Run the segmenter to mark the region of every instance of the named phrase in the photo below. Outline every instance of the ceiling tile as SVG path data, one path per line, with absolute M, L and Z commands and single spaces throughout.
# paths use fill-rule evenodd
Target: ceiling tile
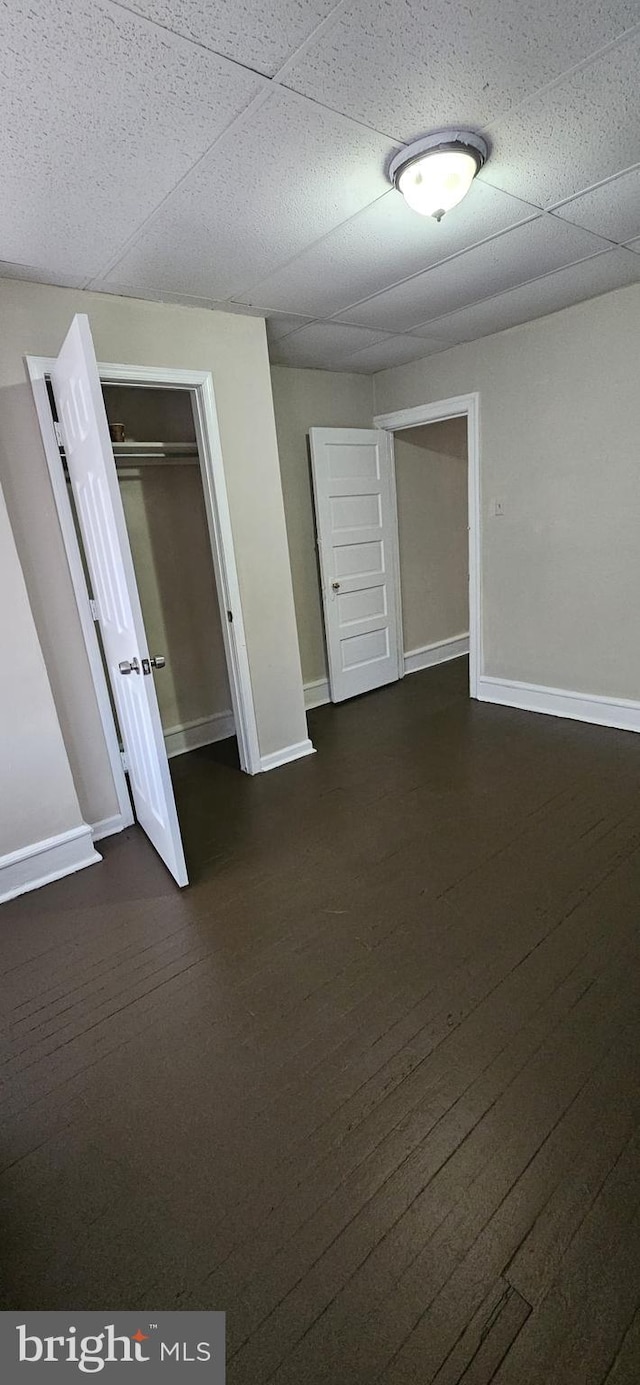
M 348 310 L 339 319 L 382 330 L 401 332 L 427 324 L 437 317 L 548 272 L 562 265 L 598 252 L 607 244 L 589 233 L 545 214 L 532 221 L 508 231 L 375 297 Z M 431 327 L 425 326 L 425 334 L 430 335 Z
M 553 214 L 621 244 L 640 234 L 640 165 L 636 169 L 610 180 L 555 209 Z
M 177 300 L 177 296 L 167 295 L 148 289 L 133 287 L 129 285 L 112 282 L 107 282 L 101 279 L 93 279 L 89 284 L 90 291 L 109 294 L 113 296 L 138 298 L 144 301 L 159 302 Z M 208 308 L 212 307 L 212 300 L 200 298 L 191 298 L 190 303 L 195 306 L 200 306 Z
M 389 145 L 383 137 L 290 92 L 275 88 L 268 101 L 239 124 L 231 138 L 221 140 L 161 208 L 109 276 L 120 280 L 217 298 L 238 296 L 243 290 L 372 201 L 389 188 L 383 169 Z
M 3 99 L 3 126 L 0 153 L 0 254 L 6 259 L 47 265 L 53 273 L 94 275 L 235 117 L 266 84 L 263 79 L 99 0 L 15 0 L 0 7 L 0 77 Z
M 230 5 L 229 0 L 128 0 L 130 8 L 164 26 L 219 53 L 271 76 L 314 30 L 335 6 L 337 0 L 234 0 Z
M 355 0 L 286 70 L 287 85 L 404 141 L 434 127 L 464 123 L 482 126 L 612 40 L 640 19 L 637 0 L 582 0 L 487 0 L 476 6 L 443 0 L 431 0 L 428 5 L 409 0 Z
M 241 304 L 232 304 L 198 296 L 143 288 L 101 280 L 94 280 L 87 286 L 91 291 L 161 303 L 165 302 L 188 307 L 202 308 L 208 310 L 257 317 L 264 316 L 260 312 Z
M 432 355 L 452 347 L 452 341 L 437 341 L 403 335 L 388 336 L 375 344 L 345 358 L 340 364 L 340 370 L 370 374 Z
M 330 369 L 347 356 L 376 343 L 381 339 L 382 333 L 359 328 L 330 323 L 313 323 L 275 344 L 270 354 L 274 363 Z
M 439 223 L 419 215 L 410 209 L 399 194 L 393 190 L 272 275 L 244 297 L 253 306 L 308 312 L 316 317 L 328 317 L 352 304 L 428 267 L 478 241 L 535 214 L 530 206 L 476 182 L 463 202 Z
M 276 313 L 269 316 L 266 323 L 267 339 L 271 345 L 310 323 L 312 318 L 303 316 L 280 313 Z
M 489 131 L 493 150 L 480 178 L 517 196 L 550 206 L 638 163 L 638 131 L 640 127 L 640 84 L 637 77 L 640 64 L 640 33 L 636 35 L 527 102 Z
M 640 258 L 623 249 L 615 249 L 585 261 L 559 270 L 542 278 L 444 317 L 431 324 L 431 329 L 454 342 L 473 340 L 543 316 L 606 292 L 640 282 Z
M 16 279 L 25 281 L 49 284 L 64 287 L 80 288 L 86 284 L 86 276 L 76 276 L 60 274 L 56 274 L 51 271 L 28 265 L 14 263 L 6 261 L 0 261 L 0 278 Z

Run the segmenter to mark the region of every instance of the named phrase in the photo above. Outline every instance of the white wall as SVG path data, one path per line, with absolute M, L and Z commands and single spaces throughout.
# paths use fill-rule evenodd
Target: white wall
M 466 418 L 453 418 L 426 426 L 399 431 L 394 436 L 404 650 L 405 654 L 445 640 L 468 634 L 469 625 L 468 582 L 468 558 L 467 431 Z
M 310 466 L 307 437 L 311 427 L 372 427 L 373 385 L 371 377 L 355 374 L 273 366 L 271 371 L 277 435 L 302 668 L 305 683 L 327 678 L 327 670 L 321 597 L 318 574 Z
M 80 826 L 82 817 L 29 604 L 25 585 L 1 489 L 0 491 L 0 887 L 0 897 L 3 892 L 2 857 Z
M 261 754 L 270 754 L 307 736 L 264 323 L 258 319 L 2 279 L 0 285 L 0 472 L 36 623 L 83 813 L 92 822 L 118 811 L 29 386 L 26 380 L 24 354 L 55 356 L 75 311 L 88 313 L 99 361 L 211 370 L 215 388 L 241 591 Z
M 480 392 L 484 670 L 488 675 L 589 694 L 640 700 L 640 391 L 637 384 L 640 349 L 640 288 L 634 285 L 542 319 L 374 377 L 376 412 L 382 413 L 474 391 Z M 495 498 L 503 500 L 504 516 L 491 515 Z

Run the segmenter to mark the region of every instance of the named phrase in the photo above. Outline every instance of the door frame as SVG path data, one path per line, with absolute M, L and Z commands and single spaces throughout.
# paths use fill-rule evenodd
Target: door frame
M 188 391 L 191 395 L 213 566 L 215 575 L 241 768 L 251 775 L 261 770 L 257 727 L 218 419 L 212 375 L 206 371 L 97 362 L 101 384 Z M 77 535 L 46 386 L 55 358 L 26 356 L 26 366 L 32 389 L 52 488 L 63 539 L 120 812 L 113 817 L 92 826 L 95 840 L 123 829 L 134 821 Z
M 479 681 L 483 670 L 482 637 L 481 526 L 479 392 L 475 392 L 376 416 L 373 420 L 374 426 L 394 434 L 407 429 L 460 417 L 467 417 L 468 486 L 468 526 L 469 616 L 469 680 L 470 696 L 477 699 Z M 399 609 L 398 614 L 399 649 L 401 677 L 404 673 L 404 647 L 400 581 L 398 575 L 397 588 Z M 392 489 L 397 513 L 395 462 L 392 445 Z

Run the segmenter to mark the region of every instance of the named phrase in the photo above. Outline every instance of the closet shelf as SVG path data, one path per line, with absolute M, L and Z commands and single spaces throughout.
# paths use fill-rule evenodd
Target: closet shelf
M 164 460 L 198 463 L 198 451 L 196 443 L 135 442 L 129 441 L 121 443 L 112 443 L 115 460 L 130 461 L 135 458 L 137 462 Z
M 199 465 L 199 457 L 197 445 L 193 443 L 132 442 L 112 443 L 114 458 L 121 474 L 125 474 L 125 468 L 133 474 L 138 472 L 140 466 L 164 463 L 171 466 Z M 63 447 L 60 445 L 60 454 L 65 474 L 68 480 L 68 469 Z

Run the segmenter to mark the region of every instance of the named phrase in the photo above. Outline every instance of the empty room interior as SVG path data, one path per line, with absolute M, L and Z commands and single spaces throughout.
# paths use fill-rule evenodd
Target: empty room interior
M 640 1380 L 640 557 L 640 0 L 453 5 L 405 0 L 209 0 L 6 0 L 0 7 L 0 925 L 2 1007 L 0 1357 L 3 1378 L 62 1378 L 147 1363 L 149 1378 L 272 1385 L 637 1385 Z

